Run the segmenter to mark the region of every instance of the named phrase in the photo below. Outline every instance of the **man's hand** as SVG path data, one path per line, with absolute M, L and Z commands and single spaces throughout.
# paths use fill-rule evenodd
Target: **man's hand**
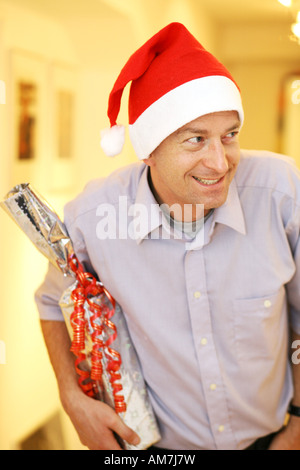
M 136 445 L 140 442 L 140 438 L 133 430 L 128 427 L 111 407 L 99 401 L 85 395 L 79 390 L 76 394 L 72 396 L 72 401 L 68 400 L 68 404 L 65 408 L 76 430 L 83 445 L 92 450 L 123 450 L 116 438 L 115 434 L 130 444 Z
M 75 356 L 70 351 L 70 339 L 64 322 L 56 321 L 41 321 L 42 329 L 52 365 L 57 379 L 62 404 L 66 412 L 69 416 L 77 432 L 82 443 L 91 450 L 120 450 L 121 448 L 114 434 L 118 435 L 122 439 L 133 445 L 137 445 L 140 440 L 137 434 L 127 426 L 123 422 L 111 407 L 99 401 L 85 395 L 78 385 L 78 377 L 76 373 L 74 364 Z
M 300 418 L 292 416 L 291 417 L 287 425 L 273 440 L 268 450 L 300 450 Z

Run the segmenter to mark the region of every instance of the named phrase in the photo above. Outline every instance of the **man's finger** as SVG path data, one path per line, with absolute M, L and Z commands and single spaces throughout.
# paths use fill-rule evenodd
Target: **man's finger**
M 140 438 L 136 432 L 126 425 L 118 415 L 114 414 L 113 418 L 112 416 L 112 421 L 110 425 L 111 430 L 115 432 L 121 439 L 134 446 L 138 445 L 140 442 Z

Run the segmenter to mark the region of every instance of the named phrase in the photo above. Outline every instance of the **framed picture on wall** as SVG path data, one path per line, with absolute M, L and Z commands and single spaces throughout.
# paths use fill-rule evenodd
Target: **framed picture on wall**
M 51 152 L 52 156 L 51 161 L 52 162 L 51 169 L 52 173 L 51 186 L 53 190 L 68 189 L 74 185 L 76 170 L 76 154 L 77 142 L 76 138 L 77 114 L 78 76 L 78 69 L 67 64 L 57 63 L 52 63 L 50 67 L 50 92 L 51 100 L 50 113 L 51 119 L 50 123 L 51 141 Z
M 37 127 L 39 124 L 38 105 L 38 84 L 33 80 L 25 80 L 20 79 L 16 84 L 16 111 L 17 109 L 16 118 L 16 139 L 17 137 L 16 146 L 16 155 L 19 160 L 28 160 L 33 159 L 36 155 L 37 147 L 36 149 Z
M 47 112 L 48 104 L 48 97 L 47 93 L 48 85 L 47 63 L 42 57 L 20 50 L 12 50 L 10 56 L 10 71 L 11 75 L 10 86 L 10 97 L 9 101 L 11 111 L 10 115 L 11 147 L 12 178 L 14 183 L 27 181 L 38 184 L 43 184 L 43 177 L 44 169 L 47 164 L 47 138 L 48 116 Z

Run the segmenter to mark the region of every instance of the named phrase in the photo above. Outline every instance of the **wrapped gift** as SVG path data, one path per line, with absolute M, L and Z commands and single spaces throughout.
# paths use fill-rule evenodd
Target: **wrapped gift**
M 79 383 L 85 394 L 103 401 L 113 407 L 127 425 L 136 431 L 142 440 L 138 446 L 132 446 L 125 442 L 120 442 L 125 449 L 146 449 L 159 440 L 160 435 L 150 402 L 138 359 L 129 334 L 124 316 L 120 307 L 101 282 L 85 270 L 77 258 L 65 226 L 51 207 L 29 184 L 20 184 L 11 190 L 0 205 L 25 233 L 41 253 L 66 276 L 71 276 L 74 282 L 62 295 L 60 305 L 72 342 L 71 350 L 76 356 L 75 365 L 79 378 Z

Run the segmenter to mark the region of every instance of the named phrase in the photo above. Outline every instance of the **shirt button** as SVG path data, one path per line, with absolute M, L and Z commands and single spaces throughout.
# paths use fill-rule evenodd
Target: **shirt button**
M 197 291 L 194 292 L 194 297 L 195 299 L 199 299 L 201 296 L 201 292 Z
M 210 385 L 210 390 L 214 391 L 214 389 L 215 391 L 217 387 L 216 384 L 214 384 L 214 383 Z
M 225 426 L 224 425 L 220 425 L 218 428 L 218 430 L 220 433 L 224 432 L 225 428 Z
M 202 338 L 201 341 L 201 345 L 206 345 L 208 341 L 207 342 L 207 338 Z
M 269 300 L 265 300 L 264 303 L 264 307 L 266 308 L 270 308 L 272 304 L 273 303 Z

